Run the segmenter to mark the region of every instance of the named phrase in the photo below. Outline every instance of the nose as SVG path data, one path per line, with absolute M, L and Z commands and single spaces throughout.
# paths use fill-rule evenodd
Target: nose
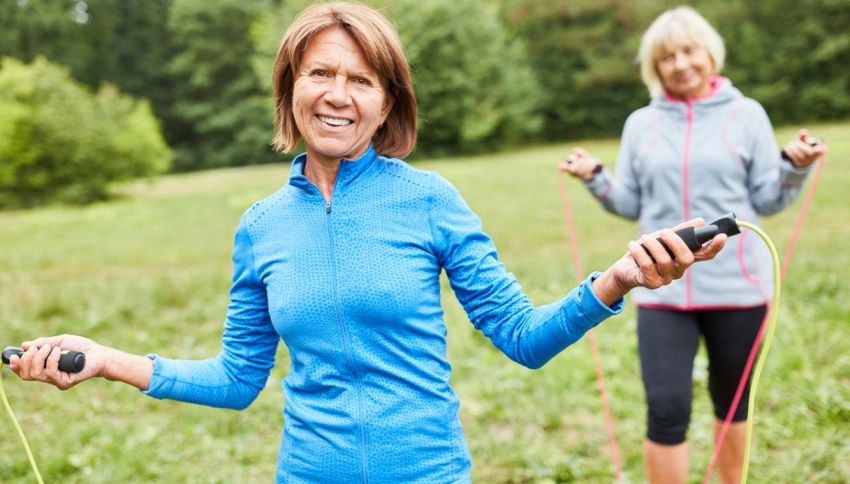
M 347 104 L 349 98 L 348 89 L 348 85 L 344 76 L 335 76 L 328 89 L 325 95 L 325 100 L 329 103 L 335 106 L 342 106 Z
M 677 69 L 684 69 L 688 67 L 688 56 L 680 52 L 674 53 L 674 67 Z

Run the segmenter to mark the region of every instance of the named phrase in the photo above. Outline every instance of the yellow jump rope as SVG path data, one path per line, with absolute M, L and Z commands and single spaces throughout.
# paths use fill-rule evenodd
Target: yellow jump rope
M 774 298 L 769 308 L 770 314 L 767 320 L 762 347 L 751 377 L 750 390 L 748 401 L 748 416 L 747 421 L 743 464 L 741 478 L 741 484 L 747 483 L 751 452 L 753 425 L 755 418 L 755 403 L 757 389 L 775 331 L 780 301 L 781 287 L 781 268 L 777 249 L 772 241 L 763 230 L 748 222 L 738 221 L 738 225 L 754 232 L 764 241 L 770 251 L 773 267 Z
M 44 482 L 40 473 L 25 435 L 7 399 L 3 384 L 3 378 L 2 376 L 3 364 L 0 360 L 0 396 L 7 413 L 23 444 L 30 464 L 36 477 L 37 483 L 42 484 Z

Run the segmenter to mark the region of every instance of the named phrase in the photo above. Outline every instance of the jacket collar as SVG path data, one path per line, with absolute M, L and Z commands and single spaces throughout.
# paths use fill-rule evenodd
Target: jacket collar
M 354 160 L 342 159 L 337 173 L 334 190 L 347 186 L 375 165 L 379 157 L 371 144 L 364 154 Z M 304 173 L 304 169 L 307 161 L 307 152 L 298 155 L 291 163 L 289 184 L 301 188 L 305 188 L 312 185 Z
M 742 96 L 739 90 L 732 85 L 731 81 L 727 78 L 722 76 L 716 75 L 711 80 L 712 91 L 708 95 L 696 98 L 684 99 L 677 98 L 666 92 L 652 100 L 651 104 L 663 109 L 681 110 L 686 106 L 690 104 L 696 107 L 703 106 L 710 106 L 729 102 Z

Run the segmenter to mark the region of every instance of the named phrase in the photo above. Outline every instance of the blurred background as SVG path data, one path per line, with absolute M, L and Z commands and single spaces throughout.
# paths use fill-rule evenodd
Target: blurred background
M 310 2 L 297 0 L 0 0 L 0 345 L 14 345 L 40 335 L 77 332 L 126 351 L 205 359 L 218 353 L 230 281 L 232 237 L 240 216 L 252 203 L 286 184 L 290 159 L 269 149 L 274 130 L 269 79 L 278 41 L 294 16 Z M 497 244 L 501 258 L 536 304 L 552 302 L 575 286 L 557 180 L 556 163 L 578 143 L 612 166 L 625 116 L 650 100 L 634 62 L 641 33 L 659 13 L 682 2 L 654 0 L 380 0 L 367 3 L 382 8 L 397 26 L 411 63 L 420 109 L 419 146 L 410 160 L 421 168 L 439 171 L 459 188 Z M 722 33 L 729 51 L 724 72 L 742 92 L 764 104 L 783 144 L 803 125 L 829 142 L 829 158 L 785 282 L 776 340 L 761 382 L 750 482 L 850 482 L 850 332 L 848 189 L 850 178 L 850 0 L 716 0 L 690 2 Z M 3 382 L 47 482 L 83 483 L 146 482 L 272 482 L 283 419 L 280 382 L 288 370 L 288 353 L 282 343 L 268 388 L 248 410 L 233 412 L 141 397 L 135 389 L 97 379 L 64 392 L 7 376 Z M 461 398 L 461 417 L 473 457 L 474 482 L 614 482 L 614 474 L 588 346 L 582 341 L 533 373 L 511 362 L 473 329 L 446 284 L 443 293 L 454 387 Z M 645 482 L 641 450 L 645 416 L 636 349 L 634 309 L 599 326 L 597 334 L 627 482 Z M 577 182 L 568 181 L 585 268 L 600 271 L 622 254 L 638 227 L 604 212 Z M 710 402 L 707 395 L 707 358 L 700 352 L 695 367 L 691 481 L 700 482 L 712 449 Z M 6 416 L 0 418 L 0 482 L 34 482 L 26 457 Z M 802 199 L 763 223 L 767 231 L 785 251 Z
M 269 74 L 279 39 L 292 19 L 309 2 L 294 0 L 2 0 L 0 10 L 0 208 L 31 206 L 51 201 L 85 202 L 106 196 L 106 181 L 148 175 L 283 161 L 268 145 L 273 132 Z M 634 61 L 640 36 L 654 17 L 677 2 L 605 0 L 380 0 L 368 2 L 383 9 L 398 27 L 413 69 L 420 110 L 419 145 L 414 157 L 484 153 L 528 144 L 618 135 L 626 115 L 649 100 Z M 690 1 L 720 31 L 728 46 L 727 76 L 746 94 L 762 102 L 775 124 L 845 119 L 850 115 L 850 0 Z

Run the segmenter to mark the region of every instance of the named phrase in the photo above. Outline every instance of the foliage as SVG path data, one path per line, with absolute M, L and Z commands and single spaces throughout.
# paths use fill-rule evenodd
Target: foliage
M 43 334 L 78 332 L 123 350 L 180 358 L 207 358 L 218 354 L 230 280 L 232 236 L 242 212 L 254 201 L 277 190 L 287 177 L 288 165 L 266 165 L 160 177 L 153 183 L 134 182 L 121 190 L 126 196 L 109 204 L 0 213 L 0 316 L 3 344 L 15 344 Z M 758 393 L 751 482 L 850 483 L 850 443 L 846 432 L 850 409 L 850 293 L 845 276 L 850 270 L 847 187 L 850 182 L 850 123 L 814 126 L 811 131 L 830 140 L 830 154 L 797 245 L 785 283 L 777 331 Z M 273 482 L 283 417 L 280 381 L 289 369 L 288 353 L 281 343 L 276 364 L 265 389 L 250 408 L 238 412 L 152 399 L 127 386 L 102 380 L 87 382 L 63 393 L 45 385 L 22 382 L 7 371 L 4 386 L 47 482 L 72 484 Z M 510 361 L 474 330 L 446 284 L 443 291 L 452 385 L 460 397 L 462 422 L 473 459 L 473 483 L 614 482 L 614 477 L 588 343 L 581 340 L 539 370 L 529 371 Z M 558 300 L 576 284 L 554 165 L 571 145 L 557 144 L 492 155 L 416 162 L 418 168 L 438 170 L 458 187 L 496 243 L 500 257 L 536 305 Z M 627 481 L 647 482 L 641 452 L 645 415 L 636 349 L 634 311 L 630 306 L 595 329 Z M 585 270 L 601 270 L 624 252 L 626 241 L 638 234 L 636 224 L 605 214 L 580 183 L 567 180 Z M 688 482 L 700 482 L 712 450 L 711 407 L 705 376 L 707 361 L 703 353 L 697 358 L 693 416 L 689 433 L 692 467 Z M 33 482 L 24 451 L 13 432 L 0 442 L 0 474 L 4 482 Z M 802 199 L 780 214 L 763 220 L 767 232 L 784 251 Z M 617 140 L 582 141 L 583 145 L 609 163 L 616 155 Z M 11 429 L 6 415 L 0 415 L 0 429 Z M 785 128 L 777 136 L 787 140 L 795 131 Z
M 542 134 L 547 139 L 557 139 L 618 134 L 627 114 L 647 101 L 647 95 L 633 61 L 636 50 L 636 34 L 642 19 L 634 5 L 615 0 L 590 1 L 565 3 L 554 0 L 536 1 L 517 0 L 505 4 L 501 10 L 514 35 L 526 40 L 528 62 L 541 84 L 544 100 L 540 109 L 545 119 L 546 130 Z
M 67 71 L 39 57 L 29 66 L 11 58 L 5 58 L 0 65 L 0 136 L 0 208 L 29 206 L 50 202 L 82 203 L 105 198 L 109 182 L 162 173 L 168 169 L 171 153 L 161 136 L 158 125 L 147 102 L 133 100 L 107 84 L 94 95 L 71 79 Z
M 523 63 L 523 45 L 508 38 L 504 25 L 494 10 L 471 0 L 400 0 L 392 3 L 388 11 L 400 34 L 413 73 L 417 98 L 420 110 L 419 153 L 441 154 L 488 151 L 526 138 L 539 130 L 541 118 L 535 113 L 539 103 L 539 87 L 530 69 Z
M 627 114 L 649 101 L 634 60 L 641 34 L 658 14 L 681 3 L 670 0 L 635 2 L 617 0 L 365 0 L 383 11 L 396 22 L 412 64 L 420 108 L 420 140 L 417 155 L 474 153 L 537 140 L 557 140 L 619 134 Z M 0 3 L 0 54 L 30 61 L 38 54 L 67 67 L 76 79 L 94 88 L 105 80 L 134 96 L 147 98 L 161 122 L 166 140 L 176 151 L 176 171 L 278 160 L 267 145 L 273 134 L 270 80 L 272 61 L 281 35 L 292 20 L 312 0 L 11 0 Z M 850 117 L 850 43 L 850 0 L 806 0 L 789 4 L 786 0 L 695 0 L 691 3 L 716 27 L 726 41 L 728 53 L 725 72 L 745 94 L 761 102 L 776 123 L 797 123 Z
M 275 159 L 269 143 L 273 135 L 273 117 L 271 103 L 253 69 L 252 60 L 254 49 L 249 33 L 252 24 L 259 15 L 260 2 L 239 0 L 175 0 L 171 8 L 169 24 L 178 53 L 169 64 L 169 72 L 179 80 L 174 89 L 174 114 L 186 127 L 183 139 L 175 145 L 176 154 L 175 169 L 183 170 L 267 162 Z
M 850 22 L 850 0 L 814 0 L 790 3 L 779 0 L 767 0 L 758 2 L 743 2 L 738 9 L 727 9 L 719 23 L 720 30 L 726 40 L 729 52 L 729 71 L 747 93 L 763 102 L 774 120 L 781 123 L 832 119 L 844 119 L 850 115 L 850 71 L 846 68 L 850 60 L 850 34 L 846 27 Z
M 554 0 L 511 0 L 501 3 L 502 13 L 513 34 L 526 40 L 528 60 L 541 84 L 545 99 L 540 111 L 546 120 L 543 138 L 557 139 L 617 134 L 630 111 L 648 102 L 647 95 L 634 60 L 641 36 L 657 15 L 679 3 L 664 0 L 656 2 L 625 2 L 621 0 L 590 0 L 565 3 Z M 844 27 L 850 22 L 850 0 L 825 0 L 790 3 L 782 0 L 751 2 L 743 0 L 694 1 L 692 5 L 710 21 L 724 38 L 727 48 L 726 74 L 745 94 L 762 102 L 774 120 L 782 123 L 845 118 L 850 114 L 850 72 L 845 67 L 850 60 L 850 36 Z

